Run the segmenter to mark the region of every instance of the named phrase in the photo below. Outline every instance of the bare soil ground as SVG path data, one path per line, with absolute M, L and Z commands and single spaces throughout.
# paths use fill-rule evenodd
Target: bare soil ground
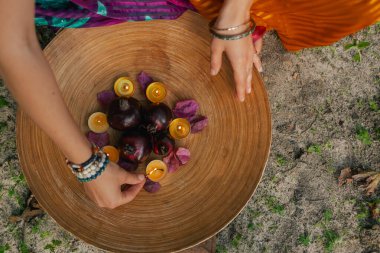
M 275 33 L 268 33 L 265 37 L 265 45 L 262 57 L 265 71 L 263 75 L 271 102 L 273 123 L 273 147 L 263 179 L 256 193 L 242 213 L 225 229 L 217 237 L 217 251 L 234 253 L 269 252 L 338 252 L 346 253 L 368 252 L 380 252 L 380 220 L 372 219 L 370 211 L 375 202 L 380 200 L 379 190 L 372 196 L 366 197 L 356 183 L 338 186 L 338 177 L 342 168 L 351 167 L 355 173 L 370 170 L 380 171 L 380 23 L 367 28 L 328 47 L 309 49 L 296 53 L 285 52 Z M 25 208 L 30 193 L 20 169 L 16 151 L 15 136 L 16 105 L 2 83 L 0 89 L 0 252 L 104 252 L 77 239 L 62 229 L 46 214 L 24 221 L 13 223 L 9 221 L 9 216 L 21 214 Z M 369 45 L 361 44 L 361 62 L 357 61 L 360 50 L 354 47 L 345 51 L 343 47 L 355 41 L 369 41 Z M 53 35 L 50 30 L 40 29 L 39 36 L 42 45 L 46 45 Z

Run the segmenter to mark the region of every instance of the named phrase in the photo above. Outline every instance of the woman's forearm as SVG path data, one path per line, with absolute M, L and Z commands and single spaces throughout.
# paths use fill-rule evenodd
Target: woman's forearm
M 225 0 L 222 9 L 220 10 L 219 17 L 217 21 L 216 25 L 222 27 L 227 27 L 239 25 L 249 20 L 250 14 L 250 9 L 253 2 L 253 0 Z
M 60 148 L 67 157 L 74 162 L 83 162 L 89 158 L 91 154 L 90 144 L 73 119 L 66 106 L 53 74 L 39 47 L 37 40 L 31 44 L 21 43 L 17 47 L 10 45 L 6 50 L 2 50 L 0 57 L 0 70 L 7 86 L 23 111 L 25 111 L 31 118 Z

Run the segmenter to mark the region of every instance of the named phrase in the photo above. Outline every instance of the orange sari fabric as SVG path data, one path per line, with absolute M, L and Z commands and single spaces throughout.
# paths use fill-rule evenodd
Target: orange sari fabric
M 251 10 L 251 15 L 257 24 L 272 29 L 276 30 L 282 42 L 287 50 L 294 51 L 311 47 L 328 45 L 340 39 L 380 20 L 380 0 L 254 0 Z M 223 2 L 222 0 L 190 0 L 200 14 L 209 19 L 217 17 Z

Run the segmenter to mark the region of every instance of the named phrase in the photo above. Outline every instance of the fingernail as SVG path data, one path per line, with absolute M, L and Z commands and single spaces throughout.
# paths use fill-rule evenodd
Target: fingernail
M 261 66 L 258 71 L 261 72 L 263 72 L 263 68 Z
M 252 90 L 250 89 L 252 88 L 248 88 L 247 93 L 250 94 Z
M 215 69 L 212 69 L 211 71 L 211 75 L 215 76 L 217 73 Z
M 143 174 L 139 174 L 138 177 L 139 180 L 142 181 L 146 178 L 145 177 Z
M 245 99 L 244 96 L 240 96 L 239 99 L 241 102 L 244 102 Z

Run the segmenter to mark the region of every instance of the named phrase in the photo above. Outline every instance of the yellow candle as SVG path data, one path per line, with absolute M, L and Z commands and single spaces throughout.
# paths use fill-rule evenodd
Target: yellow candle
M 188 120 L 183 118 L 177 118 L 172 121 L 169 126 L 169 132 L 171 136 L 175 139 L 181 139 L 185 138 L 190 134 L 191 130 L 191 126 Z
M 163 84 L 159 82 L 154 82 L 150 84 L 149 84 L 146 90 L 146 96 L 148 100 L 154 103 L 159 103 L 165 99 L 167 92 L 165 88 L 164 84 Z
M 135 87 L 131 79 L 127 77 L 121 77 L 117 79 L 114 85 L 114 90 L 117 96 L 122 97 L 131 97 L 134 93 L 135 90 L 134 86 Z
M 109 129 L 109 125 L 108 123 L 106 114 L 101 112 L 96 112 L 92 114 L 91 114 L 88 120 L 88 125 L 91 131 L 95 132 L 96 133 L 101 133 L 105 132 Z
M 159 160 L 153 160 L 147 165 L 146 170 L 146 174 L 147 176 L 151 181 L 158 182 L 163 179 L 166 175 L 168 171 L 167 168 L 167 166 L 163 161 Z
M 104 146 L 102 149 L 107 155 L 108 153 L 109 159 L 109 160 L 115 163 L 117 163 L 119 160 L 119 151 L 116 147 L 109 145 L 108 146 Z

